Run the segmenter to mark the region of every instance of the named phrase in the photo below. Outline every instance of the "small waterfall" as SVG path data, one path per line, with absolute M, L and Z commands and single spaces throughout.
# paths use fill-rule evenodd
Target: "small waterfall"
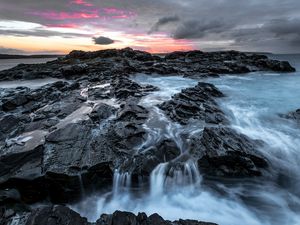
M 155 168 L 151 174 L 150 181 L 150 186 L 151 196 L 159 196 L 163 194 L 167 190 L 169 191 L 187 189 L 192 189 L 199 185 L 201 181 L 201 177 L 198 170 L 196 163 L 190 160 L 182 164 L 174 165 L 174 166 L 169 163 L 164 163 L 160 164 Z
M 164 190 L 164 185 L 166 174 L 168 163 L 161 163 L 163 164 L 159 164 L 152 172 L 150 178 L 150 186 L 151 196 L 159 196 L 163 194 Z
M 85 190 L 82 178 L 82 175 L 80 174 L 79 173 L 78 177 L 80 188 L 81 199 L 82 198 L 86 197 L 85 196 Z
M 200 174 L 198 170 L 197 165 L 191 160 L 185 163 L 184 162 L 183 168 L 175 168 L 174 171 L 170 171 L 174 173 L 173 177 L 167 177 L 167 179 L 166 181 L 169 186 L 171 185 L 172 186 L 178 187 L 190 186 L 198 184 L 201 180 Z
M 113 195 L 116 196 L 117 196 L 125 192 L 128 192 L 131 186 L 131 174 L 128 172 L 121 173 L 117 168 L 114 173 L 113 184 Z

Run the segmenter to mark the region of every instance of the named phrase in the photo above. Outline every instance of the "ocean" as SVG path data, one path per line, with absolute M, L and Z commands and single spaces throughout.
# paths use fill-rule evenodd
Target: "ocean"
M 9 69 L 14 67 L 22 63 L 27 64 L 31 64 L 46 63 L 44 62 L 55 60 L 55 58 L 25 58 L 23 59 L 0 59 L 0 71 L 3 70 Z

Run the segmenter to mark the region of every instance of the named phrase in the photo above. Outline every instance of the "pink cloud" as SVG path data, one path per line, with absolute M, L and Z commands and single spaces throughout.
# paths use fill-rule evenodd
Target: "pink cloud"
M 67 3 L 68 5 L 69 3 L 70 11 L 57 11 L 51 10 L 39 11 L 29 12 L 29 14 L 41 17 L 42 18 L 50 20 L 54 20 L 77 19 L 128 19 L 136 16 L 136 13 L 132 11 L 122 9 L 113 7 L 99 8 L 92 4 L 87 2 L 86 0 L 72 0 Z M 76 9 L 71 5 L 77 5 Z
M 73 4 L 80 5 L 81 5 L 89 7 L 92 7 L 94 5 L 90 3 L 85 2 L 87 1 L 81 0 L 74 0 L 70 2 Z
M 45 24 L 45 26 L 52 28 L 78 28 L 79 26 L 80 25 L 69 23 L 67 24 Z
M 47 19 L 52 20 L 56 20 L 73 19 L 90 19 L 99 18 L 99 17 L 98 13 L 94 12 L 65 12 L 47 11 L 44 11 L 40 12 L 32 12 L 29 14 L 34 15 Z

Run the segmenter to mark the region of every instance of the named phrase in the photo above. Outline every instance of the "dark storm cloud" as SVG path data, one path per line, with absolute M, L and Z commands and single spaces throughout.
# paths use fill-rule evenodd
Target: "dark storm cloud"
M 177 22 L 180 20 L 178 16 L 169 16 L 165 17 L 159 18 L 159 20 L 153 25 L 148 33 L 150 34 L 154 32 L 157 32 L 161 26 L 168 25 L 166 24 Z
M 207 22 L 203 21 L 192 20 L 190 21 L 186 21 L 179 26 L 175 31 L 172 36 L 176 39 L 195 39 L 202 38 L 208 34 L 215 33 L 213 34 L 221 33 L 227 30 L 231 26 L 228 24 L 224 23 L 220 21 L 211 21 Z
M 279 39 L 288 41 L 292 44 L 300 44 L 300 19 L 275 19 L 277 20 L 273 20 L 266 24 L 265 24 L 264 28 L 268 29 L 270 32 L 274 33 L 275 37 L 279 38 Z
M 100 45 L 109 45 L 114 43 L 115 41 L 107 37 L 101 36 L 99 37 L 93 37 L 93 40 L 95 44 Z

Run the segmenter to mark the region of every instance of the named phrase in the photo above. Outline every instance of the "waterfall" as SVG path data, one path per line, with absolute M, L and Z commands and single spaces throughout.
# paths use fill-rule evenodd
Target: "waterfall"
M 113 184 L 113 196 L 118 196 L 124 193 L 127 193 L 129 190 L 131 186 L 131 174 L 128 172 L 120 172 L 119 169 L 117 169 L 114 171 Z
M 85 196 L 85 190 L 82 178 L 82 174 L 79 174 L 78 177 L 80 188 L 81 198 L 84 198 Z
M 159 196 L 169 191 L 182 190 L 192 189 L 198 185 L 199 185 L 201 181 L 201 177 L 198 170 L 196 163 L 190 160 L 182 164 L 173 166 L 169 163 L 164 163 L 160 164 L 155 168 L 151 174 L 150 179 L 150 188 L 151 196 L 156 197 L 154 196 Z
M 164 164 L 159 164 L 152 172 L 150 178 L 150 188 L 151 196 L 155 197 L 156 196 L 162 195 L 164 190 L 164 185 L 166 173 L 166 171 L 168 163 L 162 163 Z

